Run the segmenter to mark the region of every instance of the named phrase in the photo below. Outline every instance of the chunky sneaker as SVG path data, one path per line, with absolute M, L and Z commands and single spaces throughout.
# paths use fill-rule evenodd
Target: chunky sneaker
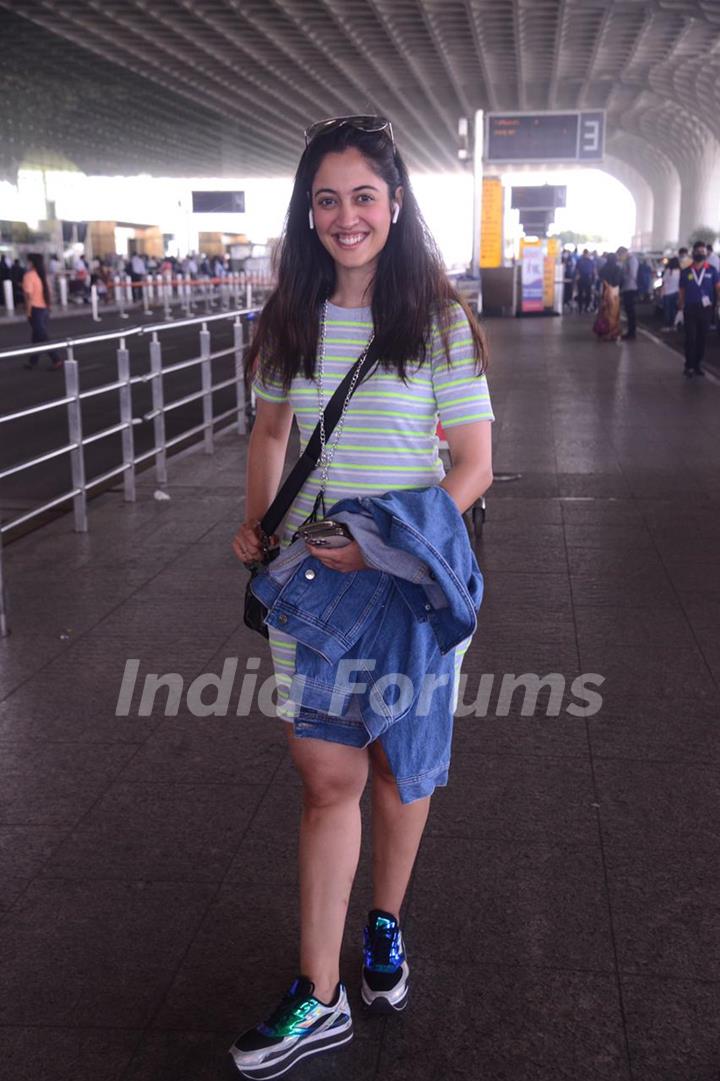
M 364 962 L 361 991 L 362 1000 L 371 1012 L 384 1014 L 397 1012 L 406 1008 L 408 997 L 409 967 L 405 954 L 402 933 L 395 917 L 381 910 L 373 910 L 369 913 L 368 924 L 364 931 Z
M 301 975 L 295 980 L 277 1008 L 266 1021 L 242 1034 L 230 1049 L 230 1053 L 238 1070 L 244 1077 L 264 1080 L 279 1077 L 291 1069 L 299 1060 L 349 1042 L 353 1036 L 352 1022 L 346 991 L 342 983 L 338 984 L 332 1003 L 324 1004 L 313 996 L 314 984 Z

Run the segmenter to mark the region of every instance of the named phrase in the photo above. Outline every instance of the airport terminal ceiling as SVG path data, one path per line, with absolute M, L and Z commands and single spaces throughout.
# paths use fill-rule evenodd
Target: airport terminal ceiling
M 656 193 L 672 179 L 706 188 L 720 159 L 720 0 L 252 0 L 122 0 L 114 5 L 90 0 L 39 0 L 28 6 L 1 0 L 4 90 L 0 126 L 0 172 L 11 180 L 21 165 L 67 165 L 88 173 L 237 176 L 288 174 L 296 163 L 306 123 L 323 116 L 368 111 L 392 117 L 409 164 L 417 170 L 457 170 L 457 120 L 477 110 L 607 109 L 610 159 L 640 174 Z

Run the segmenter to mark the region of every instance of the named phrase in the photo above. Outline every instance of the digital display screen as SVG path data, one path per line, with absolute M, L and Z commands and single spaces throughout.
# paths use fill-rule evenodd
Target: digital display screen
M 567 190 L 566 186 L 550 185 L 538 185 L 536 186 L 513 186 L 511 192 L 511 208 L 521 210 L 554 210 L 566 206 L 566 196 Z
M 600 111 L 582 113 L 570 111 L 563 113 L 488 113 L 484 158 L 489 162 L 508 163 L 515 162 L 602 161 L 604 149 L 605 113 Z
M 192 208 L 194 213 L 245 213 L 245 191 L 192 191 Z

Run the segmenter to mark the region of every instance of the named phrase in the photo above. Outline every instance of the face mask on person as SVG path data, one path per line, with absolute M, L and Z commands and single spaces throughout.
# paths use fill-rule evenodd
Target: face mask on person
M 694 251 L 693 254 L 693 261 L 696 263 L 701 263 L 705 262 L 706 257 L 706 253 L 703 251 Z

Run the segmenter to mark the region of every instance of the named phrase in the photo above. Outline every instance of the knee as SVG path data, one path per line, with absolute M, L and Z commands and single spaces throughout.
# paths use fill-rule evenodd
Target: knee
M 365 786 L 366 777 L 362 778 L 354 777 L 336 773 L 323 773 L 319 775 L 303 776 L 303 809 L 307 812 L 318 811 L 350 803 L 358 804 Z

